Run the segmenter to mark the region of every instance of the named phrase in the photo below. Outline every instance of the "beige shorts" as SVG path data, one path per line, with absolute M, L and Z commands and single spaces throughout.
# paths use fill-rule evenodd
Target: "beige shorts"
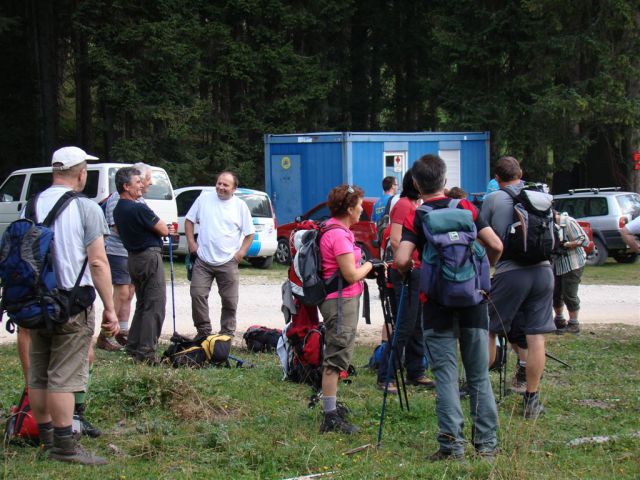
M 320 311 L 323 317 L 325 328 L 325 342 L 323 366 L 346 371 L 351 363 L 355 342 L 359 312 L 360 296 L 347 298 L 342 298 L 342 317 L 338 319 L 337 311 L 338 299 L 332 299 L 324 301 L 320 306 Z
M 29 388 L 45 389 L 51 392 L 74 392 L 85 391 L 88 378 L 88 351 L 91 343 L 95 325 L 95 310 L 91 308 L 71 317 L 65 324 L 54 327 L 53 332 L 43 329 L 30 330 L 30 340 L 29 357 L 30 361 L 29 376 Z

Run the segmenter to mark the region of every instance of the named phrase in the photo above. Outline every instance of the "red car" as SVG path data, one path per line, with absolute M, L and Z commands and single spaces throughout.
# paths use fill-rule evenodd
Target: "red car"
M 274 255 L 276 262 L 283 264 L 288 264 L 292 261 L 289 246 L 289 239 L 291 232 L 295 230 L 301 221 L 308 220 L 319 222 L 327 220 L 332 217 L 325 201 L 302 215 L 296 218 L 293 222 L 277 226 L 277 231 L 278 243 L 276 251 Z M 359 221 L 351 227 L 355 237 L 357 245 L 361 248 L 365 259 L 368 259 L 378 255 L 378 248 L 373 245 L 377 240 L 377 233 L 376 224 L 370 220 L 374 204 L 378 198 L 364 198 L 363 203 L 363 211 Z

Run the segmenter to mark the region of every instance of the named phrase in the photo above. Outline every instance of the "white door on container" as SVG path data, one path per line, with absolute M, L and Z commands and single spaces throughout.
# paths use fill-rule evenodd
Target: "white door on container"
M 460 150 L 440 150 L 438 154 L 442 158 L 446 165 L 447 169 L 447 176 L 446 174 L 447 181 L 445 186 L 446 188 L 461 187 L 461 181 Z

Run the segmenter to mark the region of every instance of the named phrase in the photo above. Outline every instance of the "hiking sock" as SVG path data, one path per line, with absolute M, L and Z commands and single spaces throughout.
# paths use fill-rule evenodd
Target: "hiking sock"
M 53 427 L 54 431 L 54 436 L 59 437 L 69 437 L 73 435 L 72 426 L 73 425 L 68 425 L 70 426 L 62 427 Z
M 129 321 L 119 321 L 119 325 L 121 333 L 122 332 L 127 332 L 129 329 Z
M 522 360 L 518 360 L 518 365 L 523 368 L 526 368 L 526 364 L 527 362 Z
M 42 423 L 43 424 L 38 423 L 37 425 L 40 432 L 45 431 L 52 430 L 54 429 L 52 421 L 48 421 L 50 422 Z
M 323 412 L 326 413 L 331 412 L 336 410 L 337 406 L 337 397 L 335 396 L 324 396 L 322 397 L 323 405 Z
M 536 392 L 533 392 L 525 391 L 524 395 L 525 403 L 528 403 L 530 399 L 536 398 L 538 394 L 537 390 Z

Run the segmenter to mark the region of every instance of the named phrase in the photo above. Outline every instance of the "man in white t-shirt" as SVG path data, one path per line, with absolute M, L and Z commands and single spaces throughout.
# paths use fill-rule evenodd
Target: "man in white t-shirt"
M 621 234 L 624 241 L 628 246 L 632 253 L 640 253 L 640 243 L 636 237 L 636 235 L 640 235 L 640 215 L 633 220 L 625 225 L 621 230 Z
M 104 246 L 104 237 L 109 231 L 100 207 L 94 202 L 84 196 L 73 200 L 59 215 L 53 224 L 54 234 L 53 256 L 58 286 L 62 294 L 69 295 L 81 273 L 85 259 L 88 264 L 79 283 L 75 306 L 67 323 L 56 325 L 52 332 L 45 328 L 30 330 L 29 366 L 28 374 L 30 403 L 39 431 L 41 444 L 49 451 L 49 458 L 61 461 L 91 465 L 105 464 L 106 460 L 84 451 L 72 431 L 72 418 L 74 410 L 74 392 L 85 391 L 88 377 L 88 352 L 94 331 L 95 315 L 92 304 L 95 297 L 94 286 L 103 303 L 102 329 L 113 335 L 118 333 L 119 327 L 112 297 L 111 276 Z M 60 198 L 68 191 L 82 192 L 86 183 L 87 175 L 86 160 L 97 160 L 77 147 L 65 147 L 55 151 L 52 158 L 53 176 L 53 185 L 37 196 L 35 207 L 35 216 L 38 221 L 42 221 Z
M 226 171 L 219 174 L 216 183 L 216 192 L 202 192 L 185 216 L 185 232 L 190 253 L 197 253 L 197 258 L 193 266 L 190 292 L 192 300 L 192 314 L 198 337 L 211 334 L 212 328 L 209 313 L 208 299 L 213 280 L 216 280 L 221 301 L 220 333 L 233 336 L 236 326 L 236 315 L 239 287 L 239 274 L 238 265 L 247 252 L 252 242 L 255 230 L 250 212 L 245 202 L 234 196 L 238 183 L 237 176 L 233 172 Z M 196 242 L 194 230 L 194 224 L 199 224 L 199 234 Z

